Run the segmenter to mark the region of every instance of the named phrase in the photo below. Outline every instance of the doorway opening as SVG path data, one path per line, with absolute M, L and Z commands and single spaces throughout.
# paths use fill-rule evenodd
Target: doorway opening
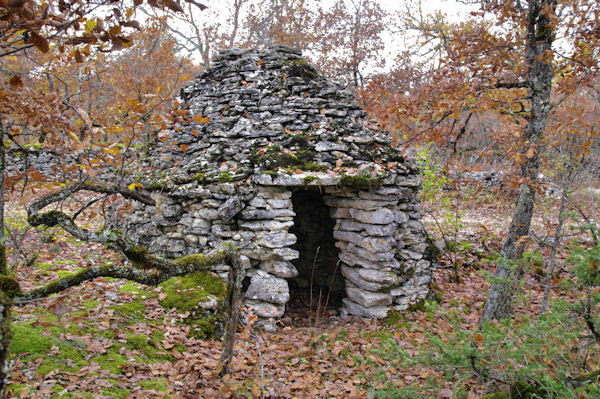
M 298 316 L 321 317 L 333 313 L 340 307 L 345 296 L 345 286 L 338 259 L 339 250 L 335 245 L 333 234 L 335 222 L 330 216 L 329 209 L 325 204 L 322 193 L 317 190 L 305 189 L 294 191 L 292 195 L 293 208 L 296 215 L 294 219 L 294 224 L 289 231 L 297 236 L 297 242 L 291 247 L 299 252 L 299 258 L 292 262 L 298 270 L 298 276 L 290 280 L 290 301 L 287 306 L 286 312 L 293 313 Z

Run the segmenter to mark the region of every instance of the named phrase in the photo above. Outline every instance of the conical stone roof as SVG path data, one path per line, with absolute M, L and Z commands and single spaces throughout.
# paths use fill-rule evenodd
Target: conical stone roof
M 312 183 L 322 185 L 369 185 L 371 180 L 383 179 L 387 170 L 403 176 L 414 172 L 397 150 L 390 146 L 392 139 L 388 134 L 366 119 L 366 113 L 355 100 L 353 92 L 325 78 L 293 48 L 280 45 L 264 50 L 225 50 L 215 57 L 212 67 L 182 89 L 180 94 L 181 108 L 176 114 L 177 122 L 172 128 L 159 134 L 162 142 L 151 151 L 151 163 L 156 170 L 151 180 L 162 188 L 173 185 L 245 180 L 252 176 L 261 184 L 270 183 L 288 185 Z

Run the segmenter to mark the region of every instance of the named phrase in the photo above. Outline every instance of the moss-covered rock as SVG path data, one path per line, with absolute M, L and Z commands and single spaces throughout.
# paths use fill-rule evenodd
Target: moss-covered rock
M 192 335 L 201 338 L 209 338 L 222 333 L 224 317 L 222 306 L 222 301 L 226 291 L 226 285 L 219 277 L 209 272 L 196 272 L 184 277 L 173 278 L 161 283 L 165 296 L 160 302 L 161 306 L 169 309 L 174 307 L 181 313 L 189 313 L 186 321 L 192 328 Z M 188 259 L 191 263 L 196 260 Z
M 382 175 L 372 176 L 368 173 L 362 173 L 355 175 L 349 175 L 342 173 L 340 177 L 340 186 L 343 186 L 359 188 L 366 188 L 377 187 L 382 184 L 383 177 Z

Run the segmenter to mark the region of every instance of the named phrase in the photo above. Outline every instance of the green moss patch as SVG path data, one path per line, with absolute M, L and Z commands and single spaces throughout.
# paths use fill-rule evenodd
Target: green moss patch
M 42 376 L 46 375 L 55 370 L 70 372 L 74 372 L 80 369 L 80 368 L 89 364 L 85 359 L 80 348 L 65 346 L 61 345 L 57 345 L 59 348 L 59 353 L 55 355 L 45 357 L 41 364 L 39 366 L 36 372 L 37 375 Z
M 165 380 L 161 379 L 157 380 L 147 381 L 141 381 L 139 382 L 139 386 L 146 390 L 162 391 L 163 392 L 168 390 L 168 388 Z
M 307 171 L 326 172 L 330 166 L 313 162 L 314 154 L 308 150 L 300 150 L 295 154 L 288 152 L 284 152 L 279 145 L 272 145 L 256 150 L 251 157 L 252 161 L 265 171 L 275 171 L 281 168 L 288 173 L 292 173 L 298 170 Z
M 78 267 L 74 270 L 76 271 L 57 270 L 55 272 L 58 276 L 60 278 L 64 278 L 72 276 L 79 272 L 83 270 L 85 270 L 86 269 L 82 267 Z
M 123 399 L 128 398 L 131 394 L 131 390 L 124 388 L 119 388 L 119 384 L 121 381 L 111 378 L 104 378 L 102 379 L 112 384 L 112 387 L 103 390 L 102 393 L 104 396 L 116 399 Z
M 152 288 L 133 282 L 128 281 L 119 288 L 119 292 L 133 294 L 146 297 L 147 298 L 156 298 L 157 294 Z
M 10 348 L 10 352 L 14 354 L 19 354 L 27 352 L 34 354 L 44 354 L 48 352 L 52 346 L 59 342 L 57 339 L 50 336 L 43 336 L 41 330 L 33 326 L 25 324 L 24 325 L 14 324 L 12 325 L 13 337 Z
M 146 310 L 145 306 L 143 302 L 139 300 L 135 300 L 128 303 L 124 303 L 119 305 L 115 305 L 111 306 L 111 309 L 114 309 L 116 313 L 132 318 L 136 320 L 142 320 L 145 318 Z
M 379 175 L 374 177 L 367 173 L 362 173 L 355 175 L 348 175 L 342 172 L 339 185 L 344 186 L 355 187 L 359 188 L 376 187 L 382 185 L 383 176 Z
M 147 346 L 149 341 L 149 337 L 145 335 L 141 334 L 130 334 L 127 338 L 127 343 L 136 349 L 142 349 Z
M 167 280 L 160 285 L 167 297 L 159 302 L 164 308 L 175 308 L 180 311 L 195 311 L 199 306 L 199 304 L 210 300 L 215 297 L 220 299 L 225 295 L 226 287 L 224 283 L 220 278 L 209 272 L 196 272 L 184 277 L 178 277 Z
M 96 362 L 101 368 L 109 371 L 113 374 L 122 374 L 121 367 L 130 363 L 122 354 L 116 353 L 115 349 L 111 348 L 112 350 L 107 353 L 96 356 L 91 359 L 92 362 Z
M 160 301 L 160 305 L 168 309 L 174 308 L 181 312 L 188 312 L 189 316 L 186 319 L 186 324 L 190 325 L 191 329 L 191 335 L 200 338 L 208 338 L 213 337 L 221 333 L 224 316 L 221 311 L 222 300 L 226 292 L 226 285 L 219 277 L 209 272 L 196 272 L 184 277 L 178 277 L 170 279 L 160 285 L 163 289 L 163 294 L 167 296 Z M 204 309 L 203 305 L 208 303 L 216 303 L 216 306 L 211 309 Z

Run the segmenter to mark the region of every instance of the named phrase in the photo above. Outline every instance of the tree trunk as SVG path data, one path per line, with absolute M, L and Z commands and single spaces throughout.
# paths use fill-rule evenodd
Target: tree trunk
M 570 184 L 572 177 L 572 168 L 570 164 L 567 173 L 564 179 L 558 218 L 558 225 L 556 228 L 555 234 L 551 249 L 551 254 L 548 267 L 545 273 L 543 281 L 544 293 L 541 307 L 540 314 L 544 314 L 546 311 L 548 306 L 551 290 L 552 281 L 554 277 L 557 251 L 563 236 L 563 226 L 566 218 L 565 209 L 568 198 Z
M 0 398 L 4 397 L 4 391 L 6 383 L 7 371 L 7 361 L 12 334 L 10 328 L 10 301 L 0 287 Z M 6 248 L 5 244 L 4 223 L 4 176 L 6 168 L 5 163 L 4 130 L 2 118 L 2 114 L 0 112 L 0 275 L 6 275 L 7 271 Z
M 528 236 L 533 212 L 535 196 L 535 183 L 539 169 L 539 155 L 542 150 L 544 132 L 550 107 L 552 75 L 551 55 L 553 34 L 553 28 L 550 13 L 554 12 L 556 0 L 529 0 L 527 20 L 527 48 L 526 59 L 528 67 L 527 86 L 528 97 L 531 107 L 527 125 L 524 132 L 522 154 L 524 162 L 521 166 L 519 176 L 524 182 L 520 184 L 518 198 L 508 233 L 500 254 L 501 258 L 496 267 L 495 280 L 489 292 L 480 322 L 481 325 L 488 320 L 506 318 L 512 314 L 512 300 L 517 289 L 519 277 L 522 273 L 522 266 L 515 261 L 522 257 L 525 245 L 524 237 Z
M 10 345 L 12 338 L 12 332 L 10 328 L 10 304 L 12 301 L 0 290 L 0 398 L 4 398 L 4 393 L 6 385 L 6 381 L 8 372 L 8 365 L 7 361 L 9 354 Z
M 7 275 L 6 245 L 6 242 L 4 228 L 4 175 L 6 170 L 5 159 L 4 134 L 4 127 L 2 119 L 2 114 L 0 114 L 0 274 Z

